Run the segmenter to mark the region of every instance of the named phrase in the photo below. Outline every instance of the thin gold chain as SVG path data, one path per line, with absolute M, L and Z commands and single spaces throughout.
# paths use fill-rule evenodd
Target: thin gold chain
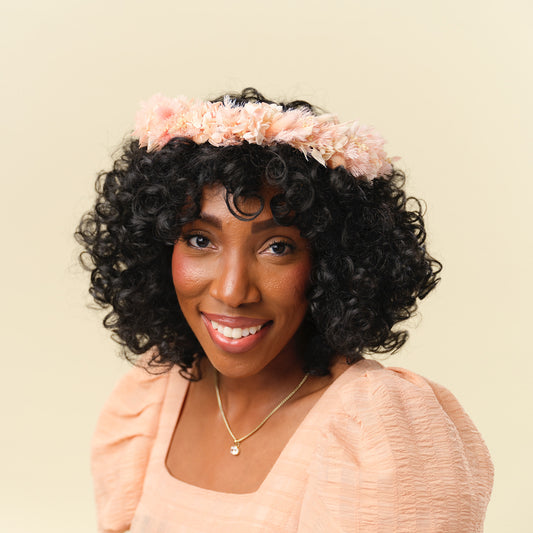
M 309 376 L 309 374 L 305 374 L 305 375 L 295 389 L 280 402 L 276 406 L 260 423 L 257 427 L 243 437 L 237 439 L 231 429 L 222 406 L 219 388 L 219 379 L 218 372 L 215 372 L 215 387 L 217 400 L 220 412 L 226 427 L 233 440 L 235 445 L 238 446 L 243 441 L 251 436 L 259 430 L 284 404 L 290 400 L 303 385 Z

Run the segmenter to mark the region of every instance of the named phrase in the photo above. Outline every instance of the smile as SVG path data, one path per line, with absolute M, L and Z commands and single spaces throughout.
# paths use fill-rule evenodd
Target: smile
M 211 315 L 202 313 L 201 315 L 210 337 L 214 344 L 224 351 L 230 353 L 236 354 L 246 352 L 256 346 L 268 333 L 273 322 L 258 319 L 254 319 L 231 317 L 224 317 L 220 315 Z
M 227 338 L 232 339 L 239 339 L 250 335 L 254 335 L 265 325 L 254 326 L 242 328 L 233 328 L 226 326 L 220 324 L 213 320 L 210 321 L 214 329 L 216 330 Z

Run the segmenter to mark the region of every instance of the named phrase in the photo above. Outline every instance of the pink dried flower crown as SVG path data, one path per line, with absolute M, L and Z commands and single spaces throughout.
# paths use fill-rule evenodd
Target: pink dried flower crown
M 208 142 L 215 146 L 239 145 L 246 142 L 263 146 L 278 144 L 287 144 L 301 151 L 307 157 L 312 157 L 323 165 L 332 168 L 342 166 L 355 177 L 369 180 L 392 173 L 391 160 L 384 151 L 385 140 L 371 127 L 354 122 L 340 123 L 335 115 L 327 114 L 316 115 L 306 108 L 283 109 L 280 105 L 250 102 L 240 106 L 228 96 L 221 102 L 213 102 L 191 99 L 181 96 L 170 98 L 157 94 L 142 104 L 136 118 L 134 137 L 139 139 L 139 145 L 150 151 L 159 150 L 173 138 L 181 137 L 193 140 L 197 144 Z

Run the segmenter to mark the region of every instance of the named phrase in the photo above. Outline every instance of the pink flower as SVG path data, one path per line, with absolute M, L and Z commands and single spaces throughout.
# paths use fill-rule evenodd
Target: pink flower
M 356 122 L 340 123 L 335 115 L 316 115 L 305 109 L 292 109 L 285 111 L 278 105 L 262 103 L 247 103 L 243 106 L 238 106 L 227 96 L 223 102 L 207 102 L 189 99 L 183 96 L 172 99 L 157 94 L 144 103 L 137 114 L 133 136 L 138 138 L 140 147 L 146 146 L 148 151 L 159 150 L 173 138 L 178 137 L 188 138 L 199 144 L 208 142 L 216 146 L 236 145 L 245 142 L 261 145 L 288 144 L 306 155 L 331 168 L 342 166 L 355 177 L 363 177 L 369 180 L 391 173 L 391 163 L 398 158 L 388 159 L 384 149 L 385 140 L 371 128 Z

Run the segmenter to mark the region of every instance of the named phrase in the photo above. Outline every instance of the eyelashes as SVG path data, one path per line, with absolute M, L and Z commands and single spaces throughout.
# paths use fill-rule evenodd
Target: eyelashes
M 195 232 L 196 233 L 183 234 L 180 238 L 187 246 L 193 249 L 199 250 L 210 249 L 211 242 L 209 238 L 201 233 Z M 295 252 L 295 246 L 290 242 L 286 240 L 278 238 L 269 243 L 266 249 L 272 251 L 272 255 L 281 257 L 289 254 Z
M 273 251 L 276 247 L 278 251 L 273 253 L 276 255 L 283 256 L 293 252 L 295 248 L 292 244 L 286 241 L 282 240 L 277 240 L 277 241 L 270 243 L 269 248 L 273 249 Z
M 207 248 L 211 241 L 207 237 L 201 234 L 193 234 L 189 235 L 184 235 L 182 240 L 186 241 L 187 245 L 193 248 L 197 248 L 202 249 Z M 197 240 L 195 244 L 193 244 L 193 240 Z

